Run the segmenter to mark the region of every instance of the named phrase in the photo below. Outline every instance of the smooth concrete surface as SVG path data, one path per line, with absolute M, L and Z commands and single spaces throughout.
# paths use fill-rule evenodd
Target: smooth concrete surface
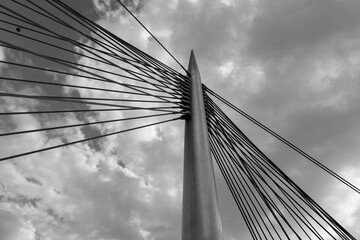
M 188 71 L 191 77 L 191 116 L 185 120 L 185 136 L 184 159 L 183 201 L 182 230 L 182 240 L 222 240 L 222 228 L 215 181 L 214 175 L 213 162 L 211 156 L 206 119 L 202 88 L 200 76 L 194 53 L 192 50 L 190 58 Z

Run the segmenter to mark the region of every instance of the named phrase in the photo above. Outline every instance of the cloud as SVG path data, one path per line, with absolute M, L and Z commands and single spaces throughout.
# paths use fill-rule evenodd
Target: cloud
M 223 76 L 225 78 L 229 76 L 232 72 L 234 68 L 234 62 L 230 61 L 228 61 L 228 62 L 224 64 L 219 67 L 219 71 Z
M 180 236 L 179 225 L 181 190 L 180 171 L 173 169 L 182 166 L 175 155 L 179 155 L 179 143 L 174 147 L 171 143 L 177 143 L 180 132 L 172 126 L 160 126 L 120 136 L 114 136 L 100 141 L 100 153 L 89 143 L 79 144 L 34 155 L 3 164 L 1 182 L 5 188 L 0 190 L 3 196 L 1 205 L 24 222 L 18 225 L 18 232 L 13 234 L 27 234 L 27 238 L 21 236 L 20 239 L 95 239 L 142 239 L 147 236 L 159 238 Z M 128 115 L 117 112 L 106 112 L 90 115 L 64 114 L 60 117 L 29 115 L 9 118 L 6 126 L 2 125 L 6 131 L 23 130 L 28 129 L 75 124 L 91 121 L 115 119 Z M 69 128 L 54 131 L 11 138 L 11 148 L 5 147 L 10 139 L 1 139 L 4 143 L 1 148 L 1 152 L 7 155 L 68 142 L 84 138 L 87 134 L 86 129 L 76 128 Z M 1 106 L 3 111 L 25 111 L 42 109 L 43 105 L 39 102 L 13 98 L 5 100 Z M 114 93 L 95 91 L 74 91 L 69 88 L 63 88 L 57 95 L 105 98 L 125 98 L 129 96 Z M 132 123 L 118 123 L 93 126 L 102 134 L 155 121 L 146 119 Z M 47 74 L 55 82 L 68 81 L 68 83 L 94 87 L 109 88 L 107 84 L 71 77 L 64 79 L 59 75 Z M 27 94 L 48 94 L 47 89 L 19 86 L 15 90 Z M 79 58 L 79 63 L 98 68 L 114 71 L 107 66 L 84 58 Z M 15 91 L 13 85 L 5 85 L 9 92 Z M 107 77 L 115 78 L 110 74 L 101 74 Z M 167 164 L 161 164 L 164 159 L 168 160 Z M 123 164 L 119 166 L 119 158 Z M 109 87 L 114 89 L 114 84 Z
M 0 210 L 0 235 L 1 239 L 15 239 L 14 237 L 17 233 L 19 230 L 20 222 L 17 216 L 8 211 L 4 210 Z
M 308 152 L 341 174 L 356 182 L 358 174 L 356 162 L 359 126 L 358 82 L 360 57 L 359 44 L 359 4 L 356 0 L 334 1 L 317 0 L 313 1 L 202 1 L 154 0 L 149 3 L 143 1 L 127 2 L 139 18 L 178 59 L 186 66 L 191 48 L 195 50 L 203 81 L 208 86 Z M 144 239 L 149 240 L 181 239 L 181 221 L 183 122 L 175 122 L 106 138 L 93 143 L 84 143 L 31 156 L 2 164 L 0 172 L 1 215 L 14 231 L 4 231 L 7 237 L 14 236 L 18 239 L 40 239 Z M 320 173 L 298 156 L 292 153 L 268 136 L 253 127 L 234 113 L 226 110 L 252 140 L 319 202 L 323 204 L 356 235 L 358 203 L 355 197 Z M 182 71 L 143 29 L 123 10 L 113 2 L 93 0 L 98 23 L 163 62 Z M 140 121 L 95 125 L 90 128 L 77 128 L 6 139 L 0 143 L 0 152 L 8 154 L 59 144 L 97 134 L 106 133 L 156 121 L 155 118 Z M 132 115 L 124 112 L 104 112 L 96 114 L 69 114 L 58 117 L 46 116 L 34 116 L 6 118 L 1 120 L 1 130 L 8 131 L 114 119 Z M 219 171 L 215 167 L 225 239 L 250 238 L 240 214 Z M 37 101 L 3 98 L 0 105 L 1 111 L 42 109 L 43 105 Z M 114 93 L 64 88 L 57 93 L 69 96 L 108 98 L 125 98 L 129 96 Z M 113 85 L 76 77 L 63 78 L 59 75 L 52 75 L 51 81 L 103 88 L 122 89 Z M 78 58 L 79 63 L 111 72 L 100 74 L 123 81 L 111 73 L 121 74 L 122 70 L 84 58 Z M 47 93 L 48 89 L 11 85 L 1 85 L 2 89 L 29 94 Z M 83 40 L 84 44 L 101 49 L 101 47 Z M 5 57 L 4 50 L 0 49 L 0 59 Z M 15 69 L 5 69 L 21 76 Z M 23 62 L 25 56 L 15 56 Z
M 329 193 L 328 195 L 324 200 L 325 206 L 333 212 L 335 217 L 344 224 L 344 227 L 350 229 L 354 229 L 354 233 L 359 235 L 359 223 L 360 201 L 356 193 L 351 192 L 343 185 L 339 183 L 336 183 L 328 189 Z M 346 166 L 341 170 L 340 174 L 346 177 L 350 182 L 357 186 L 360 184 L 359 179 L 359 175 L 358 166 Z
M 0 59 L 1 61 L 5 61 L 6 60 L 5 51 L 4 47 L 0 46 Z M 4 66 L 4 63 L 0 63 L 0 72 L 1 74 L 1 70 Z
M 253 26 L 250 31 L 250 51 L 255 54 L 265 58 L 279 57 L 283 58 L 292 54 L 304 51 L 328 42 L 338 38 L 342 38 L 355 37 L 359 32 L 358 22 L 360 21 L 358 13 L 360 6 L 359 2 L 354 0 L 338 1 L 334 0 L 328 1 L 321 0 L 311 1 L 283 1 L 279 0 L 271 3 L 264 1 L 261 5 L 260 10 L 261 14 L 256 17 L 253 23 Z

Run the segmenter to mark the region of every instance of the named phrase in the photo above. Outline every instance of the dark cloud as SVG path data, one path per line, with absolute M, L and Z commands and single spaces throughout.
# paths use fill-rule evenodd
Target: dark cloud
M 125 168 L 126 166 L 126 165 L 122 160 L 118 160 L 117 163 L 120 167 Z
M 82 130 L 84 134 L 85 138 L 90 138 L 95 136 L 99 136 L 101 135 L 101 131 L 97 128 L 93 126 L 84 126 L 82 129 Z M 89 141 L 89 144 L 91 148 L 92 148 L 96 151 L 100 151 L 103 149 L 102 146 L 102 141 L 98 139 L 94 139 L 96 140 Z
M 92 0 L 86 1 L 78 1 L 66 0 L 62 0 L 62 2 L 66 4 L 75 10 L 86 16 L 87 18 L 92 19 L 97 19 L 98 17 L 94 9 Z
M 0 202 L 6 202 L 15 204 L 19 206 L 20 207 L 28 206 L 31 207 L 37 207 L 39 202 L 43 199 L 39 198 L 33 198 L 20 194 L 18 195 L 13 197 L 9 196 L 0 196 Z
M 33 177 L 26 177 L 25 179 L 29 182 L 37 185 L 42 186 L 43 185 L 41 181 Z
M 172 15 L 173 20 L 170 27 L 173 31 L 172 48 L 174 52 L 183 57 L 182 62 L 186 65 L 190 54 L 190 50 L 194 50 L 198 59 L 203 59 L 199 63 L 202 67 L 210 62 L 213 64 L 217 64 L 230 53 L 232 55 L 237 53 L 241 50 L 236 48 L 241 44 L 238 34 L 248 26 L 241 20 L 251 14 L 248 4 L 244 2 L 236 7 L 226 7 L 219 2 L 215 1 L 207 2 L 203 1 L 193 4 L 189 1 L 180 1 L 178 7 L 177 12 Z M 229 46 L 234 47 L 230 51 Z
M 99 15 L 100 17 L 104 17 L 108 14 L 112 12 L 120 11 L 124 15 L 128 14 L 127 10 L 123 8 L 119 2 L 117 1 L 96 0 L 91 1 L 94 3 L 96 11 Z M 129 9 L 131 12 L 136 14 L 141 12 L 145 4 L 143 0 L 121 0 L 121 3 L 125 5 L 125 7 Z
M 63 223 L 64 223 L 65 219 L 62 217 L 57 213 L 56 212 L 54 209 L 50 208 L 48 208 L 47 210 L 46 208 L 46 213 L 55 220 L 60 222 Z
M 355 36 L 359 31 L 360 14 L 358 14 L 360 10 L 360 2 L 355 0 L 338 1 L 334 0 L 321 0 L 309 1 L 305 0 L 295 1 L 287 1 L 278 0 L 270 2 L 264 1 L 259 10 L 261 13 L 255 19 L 249 33 L 249 49 L 250 53 L 265 59 L 280 58 L 286 57 L 292 54 L 309 49 L 311 50 L 315 47 L 330 41 L 335 37 L 346 38 L 350 36 Z

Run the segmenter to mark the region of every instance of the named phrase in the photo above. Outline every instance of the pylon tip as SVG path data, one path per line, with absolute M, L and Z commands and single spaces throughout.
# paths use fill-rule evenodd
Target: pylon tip
M 191 65 L 193 67 L 191 68 L 196 68 L 197 70 L 197 65 L 195 55 L 194 50 L 191 50 L 190 58 L 189 63 L 189 68 L 188 68 L 189 70 Z

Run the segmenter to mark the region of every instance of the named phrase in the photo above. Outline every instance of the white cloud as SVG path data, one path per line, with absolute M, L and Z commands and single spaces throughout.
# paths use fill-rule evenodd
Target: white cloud
M 187 0 L 189 3 L 190 1 L 190 3 L 195 5 L 199 3 L 200 0 Z
M 326 197 L 325 203 L 328 209 L 331 209 L 337 219 L 346 227 L 350 229 L 359 229 L 359 225 L 358 224 L 359 220 L 360 204 L 360 200 L 358 194 L 349 189 L 348 187 L 341 183 L 337 183 L 329 189 L 329 193 Z M 360 186 L 360 172 L 358 167 L 354 166 L 345 166 L 339 174 L 342 176 L 346 176 L 347 180 L 356 186 Z M 355 233 L 359 234 L 360 232 L 357 230 Z
M 309 84 L 311 89 L 312 89 L 321 93 L 322 92 L 331 89 L 334 85 L 333 86 L 333 81 L 337 79 L 342 73 L 343 69 L 342 63 L 340 62 L 336 59 L 330 59 L 326 60 L 322 59 L 315 63 L 314 69 L 314 75 L 312 79 L 311 77 Z
M 1 46 L 0 47 L 0 59 L 1 61 L 5 61 L 6 59 L 5 52 L 5 48 Z M 0 63 L 0 74 L 1 72 L 1 71 L 4 66 L 4 64 L 2 63 Z
M 234 62 L 230 61 L 227 62 L 219 66 L 219 71 L 222 75 L 223 78 L 225 78 L 229 76 L 232 72 L 234 68 Z
M 230 6 L 236 5 L 234 4 L 236 3 L 232 0 L 220 0 L 221 3 L 229 7 Z

